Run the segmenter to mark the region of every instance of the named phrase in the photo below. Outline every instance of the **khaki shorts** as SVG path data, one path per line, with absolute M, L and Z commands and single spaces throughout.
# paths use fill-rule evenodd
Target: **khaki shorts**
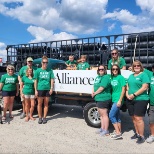
M 34 99 L 35 97 L 35 95 L 25 95 L 23 96 L 27 99 Z

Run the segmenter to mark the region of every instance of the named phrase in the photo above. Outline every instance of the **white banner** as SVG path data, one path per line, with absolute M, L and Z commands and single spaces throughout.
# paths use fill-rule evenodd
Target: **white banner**
M 93 85 L 94 83 L 94 79 L 95 79 L 97 75 L 97 71 L 95 70 L 53 70 L 55 78 L 55 80 L 54 91 L 61 92 L 65 92 L 80 93 L 84 93 L 91 94 Z M 132 72 L 128 70 L 123 70 L 122 69 L 121 74 L 127 79 Z M 108 70 L 107 73 L 110 74 L 110 70 Z

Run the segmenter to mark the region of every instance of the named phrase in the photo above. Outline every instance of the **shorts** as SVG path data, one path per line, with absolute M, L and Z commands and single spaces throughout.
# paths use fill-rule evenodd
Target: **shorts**
M 27 99 L 34 99 L 35 97 L 35 95 L 25 95 L 23 96 Z
M 7 97 L 10 96 L 8 97 L 15 96 L 16 96 L 16 90 L 12 91 L 2 91 L 2 97 Z
M 111 105 L 112 100 L 111 102 L 111 100 L 108 100 L 104 101 L 96 101 L 96 106 L 101 109 L 106 109 L 104 108 L 109 109 L 110 109 Z
M 49 94 L 49 90 L 38 90 L 38 97 L 50 97 L 52 95 Z
M 145 116 L 147 110 L 147 106 L 149 102 L 149 100 L 129 100 L 127 99 L 126 101 L 126 105 L 128 109 L 129 115 L 132 116 L 136 115 L 137 116 L 141 116 L 141 117 Z
M 149 120 L 149 124 L 154 124 L 154 106 L 151 106 L 151 104 L 148 112 Z

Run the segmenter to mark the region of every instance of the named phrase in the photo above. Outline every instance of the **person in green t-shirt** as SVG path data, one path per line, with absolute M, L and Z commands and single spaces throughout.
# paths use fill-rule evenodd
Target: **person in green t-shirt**
M 74 56 L 72 55 L 70 55 L 69 57 L 69 61 L 68 59 L 65 63 L 67 67 L 67 69 L 71 69 L 76 68 L 77 62 L 78 61 L 74 60 Z
M 147 73 L 148 76 L 150 80 L 149 96 L 150 100 L 150 105 L 148 111 L 149 121 L 149 125 L 151 134 L 146 140 L 147 143 L 151 143 L 154 142 L 154 72 L 152 71 L 151 71 L 144 69 L 144 72 Z
M 120 112 L 120 108 L 123 103 L 123 98 L 124 98 L 126 82 L 124 77 L 121 74 L 120 68 L 117 64 L 113 64 L 111 68 L 111 78 L 112 94 L 112 104 L 113 102 L 111 109 L 109 113 L 109 117 L 115 129 L 115 132 L 112 134 L 111 139 L 118 139 L 122 138 L 121 129 L 121 125 Z
M 7 68 L 7 74 L 2 75 L 0 83 L 0 90 L 2 90 L 2 96 L 4 101 L 3 112 L 4 110 L 3 115 L 3 120 L 6 120 L 6 114 L 8 107 L 9 109 L 9 118 L 13 118 L 12 112 L 14 100 L 15 96 L 18 96 L 19 92 L 18 76 L 15 73 L 14 75 L 14 70 L 15 70 L 14 66 L 10 65 L 8 65 Z
M 27 68 L 32 68 L 33 69 L 33 73 L 37 68 L 33 66 L 32 67 L 33 61 L 34 60 L 30 57 L 28 57 L 26 61 L 27 61 L 27 65 L 22 67 L 19 71 L 19 73 L 18 77 L 19 83 L 23 81 L 21 81 L 22 79 L 22 77 L 26 75 L 26 72 Z M 20 115 L 20 119 L 22 119 L 26 116 L 25 112 L 26 114 L 25 108 L 25 104 L 24 97 L 21 96 L 21 99 L 23 110 L 22 114 Z
M 21 80 L 20 86 L 21 96 L 25 98 L 25 104 L 26 116 L 25 121 L 28 122 L 30 120 L 35 120 L 35 118 L 33 118 L 33 114 L 35 103 L 35 94 L 34 83 L 35 79 L 33 75 L 33 69 L 31 68 L 27 68 L 26 73 L 26 75 L 22 77 L 22 82 Z
M 88 62 L 86 62 L 87 56 L 85 55 L 81 55 L 80 60 L 80 61 L 77 66 L 77 70 L 89 70 L 90 66 Z
M 109 125 L 108 110 L 110 109 L 111 99 L 111 85 L 110 78 L 107 74 L 106 67 L 104 65 L 100 65 L 98 68 L 97 72 L 98 76 L 96 77 L 94 81 L 94 85 L 92 91 L 92 99 L 93 97 L 96 102 L 96 105 L 98 109 L 100 115 L 101 123 L 101 128 L 96 132 L 103 136 L 105 135 L 109 135 L 108 127 Z
M 43 124 L 47 123 L 46 117 L 47 115 L 48 110 L 48 106 L 49 100 L 53 92 L 54 79 L 54 75 L 52 70 L 47 68 L 48 60 L 49 59 L 45 56 L 43 56 L 42 59 L 42 67 L 37 69 L 35 73 L 35 80 L 36 78 L 35 83 L 35 94 L 38 98 L 38 114 L 39 118 L 38 123 L 40 124 L 44 123 Z M 44 101 L 44 111 L 43 120 L 42 117 L 42 104 Z
M 140 144 L 145 142 L 144 135 L 144 122 L 143 118 L 145 115 L 149 101 L 149 96 L 147 91 L 149 86 L 150 81 L 148 76 L 144 71 L 144 69 L 142 63 L 139 61 L 137 60 L 133 62 L 132 66 L 132 70 L 134 73 L 129 76 L 127 83 L 127 88 L 126 95 L 127 99 L 126 103 L 127 109 L 128 107 L 129 114 L 132 118 L 136 132 L 135 133 L 131 138 L 132 139 L 137 139 L 136 143 Z
M 110 70 L 113 64 L 116 64 L 121 68 L 119 69 L 126 70 L 126 63 L 124 59 L 125 58 L 120 57 L 118 54 L 118 50 L 117 49 L 113 49 L 111 52 L 111 56 L 112 58 L 113 59 L 109 60 L 108 65 L 108 69 Z

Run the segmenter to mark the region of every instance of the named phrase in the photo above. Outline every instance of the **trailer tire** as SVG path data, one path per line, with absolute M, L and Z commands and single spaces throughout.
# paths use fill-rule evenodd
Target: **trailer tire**
M 101 124 L 100 123 L 100 118 L 96 105 L 96 103 L 92 102 L 87 104 L 86 104 L 85 108 L 84 106 L 83 115 L 85 120 L 87 124 L 88 125 L 92 127 L 98 128 L 98 126 L 99 128 Z

